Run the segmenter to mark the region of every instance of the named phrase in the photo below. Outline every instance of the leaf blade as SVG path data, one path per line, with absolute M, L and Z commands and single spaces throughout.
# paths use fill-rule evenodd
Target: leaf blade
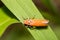
M 17 20 L 8 16 L 8 14 L 7 16 L 5 11 L 4 13 L 4 9 L 3 11 L 4 7 L 1 7 L 0 10 L 0 20 L 1 18 L 0 23 L 0 37 L 1 37 L 9 25 L 13 23 L 17 22 Z M 8 13 L 10 13 L 9 11 Z M 7 9 L 7 11 L 8 11 L 8 10 Z
M 23 21 L 24 19 L 23 18 L 30 18 L 31 17 L 32 18 L 35 15 L 36 15 L 35 18 L 44 19 L 43 17 L 41 14 L 37 9 L 31 0 L 23 0 L 23 1 L 22 0 L 11 0 L 9 1 L 9 0 L 2 0 L 2 1 L 10 9 L 11 12 L 13 12 L 14 15 L 23 23 Z M 36 28 L 35 30 L 31 30 L 28 28 L 27 29 L 35 39 L 35 40 L 48 40 L 49 39 L 49 40 L 58 40 L 56 36 L 50 27 L 48 26 L 48 28 L 47 29 L 37 30 Z M 15 2 L 13 3 L 13 2 Z M 48 33 L 46 34 L 46 33 Z M 10 3 L 11 2 L 11 3 Z M 12 4 L 12 5 L 11 5 Z M 50 35 L 49 34 L 50 34 Z M 48 35 L 49 35 L 49 36 Z M 53 35 L 53 36 L 52 36 Z

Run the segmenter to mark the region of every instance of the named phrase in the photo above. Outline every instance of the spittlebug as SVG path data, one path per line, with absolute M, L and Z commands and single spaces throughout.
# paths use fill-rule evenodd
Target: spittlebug
M 48 25 L 49 21 L 50 20 L 46 20 L 34 19 L 27 19 L 25 20 L 24 21 L 25 26 L 26 25 L 39 27 L 44 27 Z

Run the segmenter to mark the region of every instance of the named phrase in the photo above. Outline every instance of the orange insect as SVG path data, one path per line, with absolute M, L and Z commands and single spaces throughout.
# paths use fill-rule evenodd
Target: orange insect
M 42 27 L 43 25 L 43 27 L 48 25 L 49 21 L 48 20 L 44 20 L 36 19 L 26 19 L 28 20 L 24 20 L 24 24 L 26 25 L 33 26 L 40 27 L 38 26 Z

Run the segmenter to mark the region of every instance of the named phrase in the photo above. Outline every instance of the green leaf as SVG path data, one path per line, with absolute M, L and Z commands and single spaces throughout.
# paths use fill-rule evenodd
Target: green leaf
M 23 23 L 24 19 L 29 18 L 33 18 L 34 17 L 38 19 L 44 19 L 40 12 L 39 12 L 33 3 L 32 0 L 1 0 L 8 8 L 20 21 L 21 22 Z M 42 28 L 38 29 L 34 29 L 32 30 L 28 28 L 27 29 L 33 37 L 31 38 L 34 38 L 36 40 L 58 40 L 52 29 L 51 29 L 49 25 L 48 28 L 44 29 L 43 28 L 41 29 Z M 24 25 L 24 27 L 25 27 L 25 26 Z
M 7 29 L 4 34 L 1 38 L 1 40 L 35 40 L 32 36 L 22 24 L 23 23 L 15 23 L 11 25 L 10 25 Z
M 18 21 L 15 19 L 15 17 L 12 18 L 11 16 L 13 16 L 13 15 L 10 15 L 12 13 L 8 10 L 6 8 L 5 6 L 0 8 L 0 37 L 2 36 L 8 26 Z M 8 14 L 9 13 L 9 14 Z M 10 15 L 10 16 L 9 16 Z

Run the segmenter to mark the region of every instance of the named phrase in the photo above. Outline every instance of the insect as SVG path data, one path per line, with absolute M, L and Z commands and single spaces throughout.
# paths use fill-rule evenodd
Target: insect
M 49 21 L 50 20 L 46 20 L 34 19 L 27 19 L 25 20 L 24 21 L 25 26 L 26 25 L 39 27 L 44 27 L 48 25 Z

